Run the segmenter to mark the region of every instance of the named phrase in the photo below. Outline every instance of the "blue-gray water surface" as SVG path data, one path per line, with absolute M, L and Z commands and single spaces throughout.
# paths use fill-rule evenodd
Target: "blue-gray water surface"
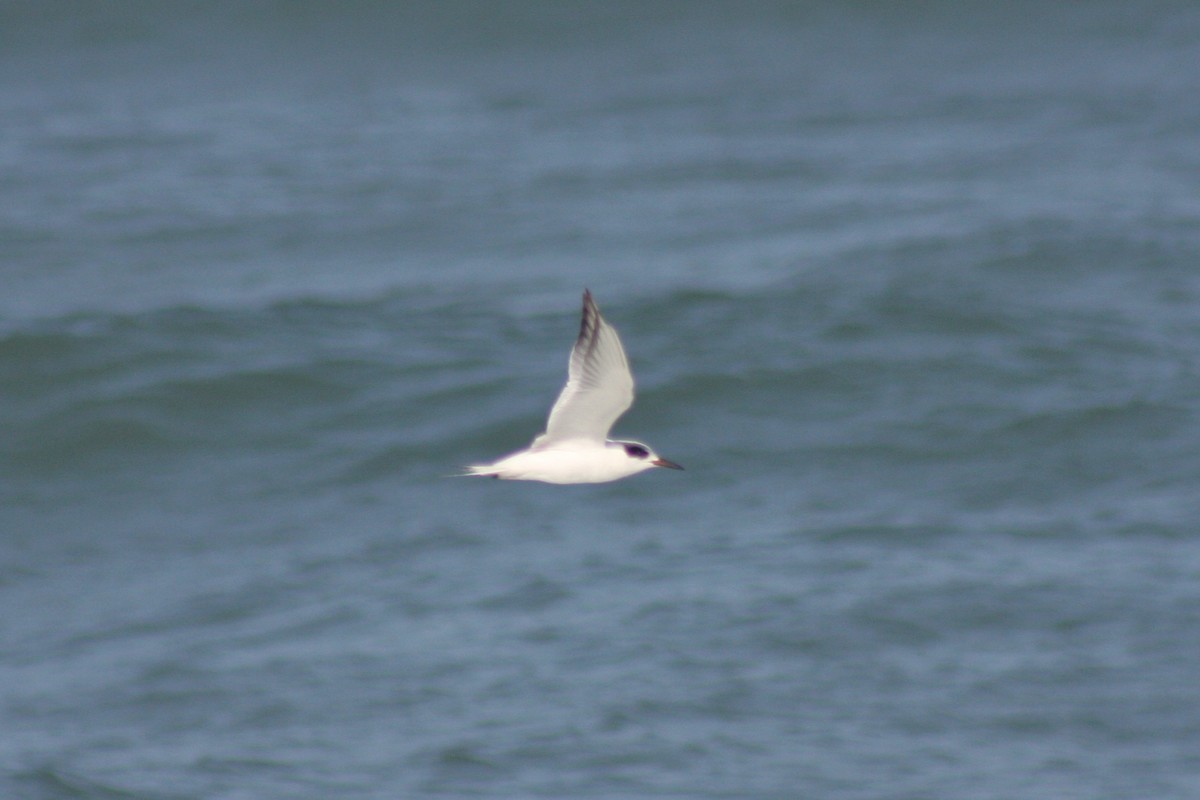
M 0 790 L 2 798 L 632 798 L 1191 799 L 1200 793 L 1200 6 L 1181 2 L 909 3 L 267 2 L 10 2 L 0 4 Z M 447 477 L 524 445 L 539 431 L 563 379 L 585 285 L 623 336 L 638 380 L 639 401 L 615 429 L 686 465 L 604 485 L 564 487 Z

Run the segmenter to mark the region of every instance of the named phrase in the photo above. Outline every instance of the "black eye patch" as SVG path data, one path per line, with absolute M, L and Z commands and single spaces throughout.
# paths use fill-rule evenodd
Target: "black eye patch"
M 650 454 L 647 448 L 637 444 L 625 444 L 624 447 L 625 451 L 629 456 L 641 459 L 647 458 Z

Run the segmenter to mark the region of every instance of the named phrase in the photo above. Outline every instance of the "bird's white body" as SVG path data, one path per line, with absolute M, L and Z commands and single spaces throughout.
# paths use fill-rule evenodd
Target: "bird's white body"
M 550 413 L 546 431 L 537 437 L 529 448 L 509 455 L 492 463 L 468 466 L 466 474 L 513 480 L 533 480 L 557 484 L 594 483 L 613 481 L 656 467 L 683 468 L 656 455 L 648 446 L 637 442 L 606 439 L 615 420 L 633 404 L 634 383 L 621 342 L 615 330 L 602 318 L 590 292 L 585 290 L 580 333 L 569 359 L 568 380 Z
M 571 440 L 559 446 L 552 446 L 539 449 L 533 448 L 516 452 L 491 464 L 468 467 L 470 474 L 490 476 L 513 480 L 532 480 L 558 484 L 595 483 L 613 481 L 658 466 L 650 461 L 629 457 L 620 443 L 598 443 L 586 440 Z

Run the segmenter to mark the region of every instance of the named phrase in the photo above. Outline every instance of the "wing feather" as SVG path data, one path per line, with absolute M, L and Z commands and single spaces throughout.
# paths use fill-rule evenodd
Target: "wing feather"
M 590 292 L 584 291 L 580 332 L 570 356 L 568 368 L 568 379 L 549 415 L 546 431 L 534 440 L 533 445 L 539 447 L 570 439 L 605 440 L 613 424 L 632 404 L 634 397 L 634 383 L 625 352 L 615 329 L 604 320 Z

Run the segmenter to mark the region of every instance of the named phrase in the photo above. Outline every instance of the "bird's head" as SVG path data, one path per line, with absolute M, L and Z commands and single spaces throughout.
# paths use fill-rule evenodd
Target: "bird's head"
M 627 459 L 634 463 L 643 464 L 642 470 L 654 467 L 661 467 L 679 470 L 685 469 L 680 465 L 659 456 L 648 446 L 640 442 L 616 440 L 608 442 L 609 446 L 621 448 Z

